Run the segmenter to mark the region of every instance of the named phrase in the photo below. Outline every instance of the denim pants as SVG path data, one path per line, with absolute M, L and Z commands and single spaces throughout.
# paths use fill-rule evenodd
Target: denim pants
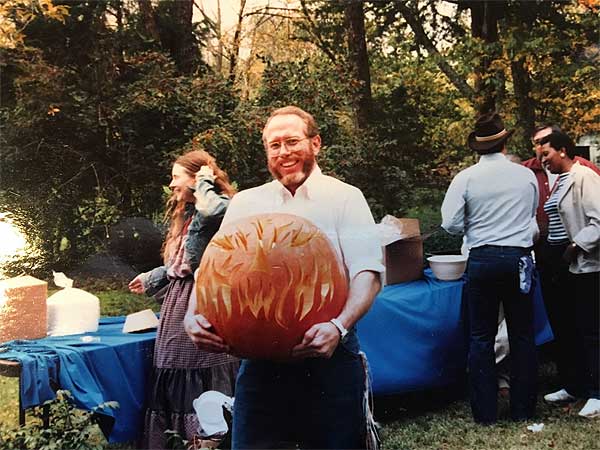
M 497 321 L 500 301 L 503 305 L 508 331 L 510 350 L 510 384 L 511 388 L 510 403 L 510 411 L 512 420 L 524 420 L 532 417 L 535 412 L 537 367 L 533 320 L 533 305 L 532 292 L 525 294 L 521 293 L 519 287 L 519 259 L 530 254 L 528 249 L 516 247 L 482 246 L 471 250 L 467 267 L 466 298 L 469 322 L 469 350 L 468 361 L 470 402 L 475 422 L 492 423 L 497 420 L 497 382 L 494 351 L 494 342 L 498 326 Z
M 365 448 L 366 424 L 363 400 L 365 376 L 359 350 L 358 338 L 352 330 L 346 343 L 340 343 L 330 359 L 310 358 L 297 362 L 279 362 L 259 360 L 243 360 L 236 383 L 233 422 L 232 449 L 283 448 L 315 448 L 344 449 Z

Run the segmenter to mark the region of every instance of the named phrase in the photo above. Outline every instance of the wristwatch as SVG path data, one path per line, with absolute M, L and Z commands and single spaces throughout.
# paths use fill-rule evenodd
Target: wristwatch
M 340 340 L 343 342 L 347 336 L 348 335 L 348 331 L 344 326 L 339 319 L 335 318 L 334 318 L 329 321 L 338 329 L 338 330 L 340 334 Z

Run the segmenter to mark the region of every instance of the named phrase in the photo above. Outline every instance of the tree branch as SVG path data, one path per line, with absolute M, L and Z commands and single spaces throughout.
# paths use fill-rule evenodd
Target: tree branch
M 337 65 L 337 59 L 335 55 L 331 50 L 328 45 L 317 30 L 319 29 L 315 23 L 308 10 L 305 0 L 300 0 L 301 5 L 303 14 L 305 18 L 309 25 L 308 31 L 312 34 L 316 41 L 317 46 L 324 52 L 334 65 Z
M 472 101 L 475 96 L 475 92 L 444 58 L 426 33 L 422 25 L 422 21 L 413 12 L 402 0 L 396 3 L 399 11 L 414 33 L 417 44 L 425 49 L 434 59 L 438 67 L 446 76 L 459 92 L 466 98 Z

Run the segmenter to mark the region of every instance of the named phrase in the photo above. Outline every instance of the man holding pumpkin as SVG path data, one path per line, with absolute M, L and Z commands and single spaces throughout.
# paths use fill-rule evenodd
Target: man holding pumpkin
M 241 192 L 233 198 L 223 222 L 223 226 L 242 218 L 265 213 L 292 214 L 309 220 L 328 236 L 349 281 L 349 290 L 345 305 L 338 316 L 309 327 L 302 339 L 291 351 L 289 361 L 245 359 L 240 370 L 236 386 L 233 425 L 233 448 L 282 448 L 289 445 L 305 448 L 363 448 L 373 444 L 371 432 L 366 392 L 366 364 L 360 352 L 354 325 L 368 310 L 380 288 L 379 274 L 383 271 L 380 245 L 373 231 L 374 220 L 361 190 L 323 174 L 315 162 L 321 147 L 321 138 L 314 118 L 300 108 L 288 106 L 272 112 L 263 131 L 263 141 L 273 182 Z M 230 352 L 230 348 L 203 315 L 196 314 L 195 305 L 190 305 L 184 326 L 192 340 L 203 349 L 216 352 Z

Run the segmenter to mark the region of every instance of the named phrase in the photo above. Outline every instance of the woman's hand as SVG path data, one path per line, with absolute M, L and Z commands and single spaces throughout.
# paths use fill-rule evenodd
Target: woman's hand
M 574 243 L 572 243 L 568 245 L 563 254 L 563 260 L 570 264 L 576 260 L 578 254 L 582 249 Z
M 201 314 L 192 314 L 188 312 L 184 318 L 184 328 L 187 334 L 197 347 L 208 352 L 219 353 L 229 353 L 230 349 L 224 342 L 222 338 L 215 333 L 213 328 L 209 321 Z
M 215 177 L 214 172 L 209 166 L 205 165 L 200 168 L 200 169 L 195 175 L 195 180 L 197 184 L 199 180 L 202 177 L 210 179 L 212 181 L 214 181 Z
M 128 287 L 131 292 L 137 294 L 144 294 L 145 290 L 141 277 L 141 275 L 139 275 L 129 282 Z

